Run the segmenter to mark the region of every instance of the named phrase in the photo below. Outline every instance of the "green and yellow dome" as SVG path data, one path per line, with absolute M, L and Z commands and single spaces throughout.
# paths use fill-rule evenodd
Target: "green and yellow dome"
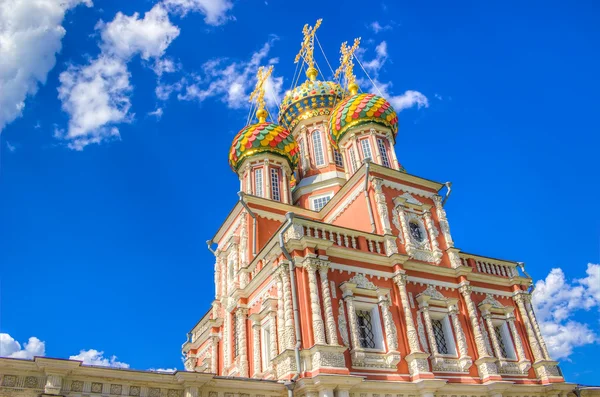
M 244 159 L 260 153 L 268 153 L 278 155 L 286 159 L 293 171 L 296 167 L 298 163 L 299 153 L 299 148 L 295 140 L 288 130 L 281 126 L 276 124 L 265 122 L 261 118 L 261 122 L 247 126 L 239 132 L 233 140 L 229 155 L 229 163 L 232 169 L 237 172 Z
M 339 101 L 345 96 L 345 92 L 340 85 L 334 82 L 326 81 L 316 81 L 316 69 L 314 75 L 310 74 L 308 80 L 285 94 L 280 107 L 279 120 L 279 124 L 285 126 L 288 130 L 292 131 L 300 121 L 317 116 L 326 115 L 330 115 L 332 110 Z
M 331 140 L 337 145 L 345 134 L 349 129 L 358 126 L 368 123 L 375 123 L 391 129 L 392 133 L 396 136 L 398 129 L 398 118 L 396 112 L 387 100 L 379 96 L 372 94 L 361 93 L 352 95 L 344 99 L 336 106 L 331 115 L 329 128 Z

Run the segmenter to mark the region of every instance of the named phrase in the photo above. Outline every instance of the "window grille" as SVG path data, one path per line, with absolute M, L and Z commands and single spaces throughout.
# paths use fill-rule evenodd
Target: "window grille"
M 313 208 L 315 211 L 319 211 L 330 201 L 331 197 L 332 196 L 321 196 L 323 197 L 314 198 L 313 201 Z
M 233 347 L 233 356 L 234 358 L 238 356 L 239 355 L 238 336 L 238 321 L 236 313 L 233 314 L 232 323 Z
M 382 138 L 377 138 L 377 143 L 379 151 L 381 155 L 382 166 L 386 167 L 391 168 L 391 166 L 386 146 Z
M 262 168 L 258 168 L 254 170 L 255 182 L 255 195 L 259 197 L 263 197 L 264 196 L 263 189 L 263 172 Z
M 354 148 L 350 148 L 348 149 L 350 156 L 350 162 L 351 172 L 354 173 L 357 169 L 358 168 L 357 163 L 356 154 L 355 156 Z
M 494 329 L 499 345 L 502 358 L 504 358 L 508 357 L 507 351 L 503 336 L 502 330 L 502 326 L 495 326 Z
M 271 198 L 276 201 L 280 201 L 280 195 L 279 176 L 279 171 L 276 169 L 271 169 Z
M 343 167 L 343 159 L 341 153 L 336 149 L 333 150 L 334 156 L 334 158 L 336 166 L 341 167 Z
M 364 139 L 360 141 L 363 154 L 363 159 L 368 159 L 366 158 L 372 159 L 372 155 L 370 143 L 369 139 Z
M 438 352 L 441 354 L 449 354 L 449 351 L 444 331 L 443 325 L 441 320 L 431 320 L 435 339 L 437 347 Z
M 323 148 L 322 143 L 321 135 L 320 131 L 315 131 L 312 135 L 313 144 L 315 157 L 315 163 L 317 166 L 321 166 L 325 164 Z
M 374 337 L 372 319 L 371 312 L 368 310 L 357 310 L 356 312 L 359 337 L 359 341 L 362 348 L 376 348 Z

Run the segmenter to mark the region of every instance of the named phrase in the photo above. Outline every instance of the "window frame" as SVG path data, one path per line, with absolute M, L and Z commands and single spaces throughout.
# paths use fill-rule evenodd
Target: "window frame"
M 373 160 L 373 152 L 371 142 L 368 136 L 367 138 L 359 139 L 358 141 L 360 145 L 360 151 L 362 155 L 362 157 L 363 163 L 368 157 L 372 162 Z M 369 153 L 369 156 L 366 155 L 365 150 L 365 143 Z
M 264 173 L 262 165 L 261 167 L 256 167 L 253 169 L 253 173 L 254 189 L 255 196 L 263 198 L 265 197 L 264 192 Z M 259 184 L 258 176 L 260 173 L 260 182 Z M 260 194 L 259 191 L 259 187 L 260 189 Z
M 347 161 L 348 161 L 349 168 L 351 173 L 355 173 L 356 172 L 358 168 L 358 164 L 356 154 L 354 148 L 355 147 L 350 146 L 347 150 L 349 154 Z
M 388 168 L 392 168 L 392 167 L 388 150 L 385 140 L 381 137 L 376 137 L 376 141 L 381 160 L 381 165 Z
M 235 312 L 231 314 L 232 316 L 231 327 L 232 325 L 232 358 L 235 360 L 239 355 L 239 351 L 238 330 L 238 322 L 237 315 Z
M 270 361 L 272 360 L 270 348 L 272 335 L 271 336 L 270 322 L 268 317 L 261 323 L 260 332 L 260 336 L 261 352 L 260 350 L 261 358 L 261 368 L 262 372 L 263 372 L 270 368 Z M 264 337 L 268 334 L 268 338 Z
M 375 348 L 363 348 L 361 345 L 360 349 L 368 351 L 379 352 L 385 352 L 385 339 L 384 334 L 379 307 L 376 303 L 371 303 L 360 301 L 355 299 L 354 306 L 355 312 L 360 311 L 370 311 L 371 316 L 371 320 L 372 330 L 374 336 Z M 357 320 L 358 322 L 358 316 L 356 316 Z M 355 325 L 358 327 L 358 324 Z
M 493 319 L 492 324 L 494 328 L 491 332 L 495 332 L 496 327 L 501 327 L 500 332 L 501 330 L 502 339 L 507 355 L 501 359 L 512 361 L 517 361 L 517 354 L 515 348 L 513 339 L 507 324 L 506 320 L 502 319 Z
M 309 197 L 311 210 L 318 212 L 331 200 L 333 196 L 333 192 L 329 192 L 327 193 L 311 196 Z M 317 209 L 315 205 L 315 201 L 323 198 L 327 197 L 328 199 L 323 205 L 321 208 Z
M 334 164 L 335 162 L 336 167 L 344 168 L 344 162 L 342 154 L 340 150 L 333 148 Z
M 277 168 L 270 168 L 270 177 L 271 199 L 275 201 L 282 202 L 282 193 L 280 183 L 281 183 L 280 170 Z M 274 197 L 277 196 L 277 198 Z
M 324 148 L 323 136 L 322 132 L 318 129 L 316 129 L 311 132 L 311 137 L 314 160 L 315 165 L 317 168 L 327 166 L 325 147 Z M 320 156 L 322 160 L 321 164 L 318 162 L 317 147 L 320 149 Z
M 452 358 L 458 358 L 458 352 L 453 328 L 449 317 L 449 313 L 447 308 L 442 308 L 430 307 L 429 312 L 431 320 L 437 320 L 441 322 L 445 340 L 448 349 L 448 353 L 438 353 L 442 356 Z

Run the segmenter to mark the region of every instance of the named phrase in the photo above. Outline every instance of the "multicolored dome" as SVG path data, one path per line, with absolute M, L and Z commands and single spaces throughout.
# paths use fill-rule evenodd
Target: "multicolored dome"
M 279 123 L 291 131 L 302 120 L 321 115 L 330 115 L 331 111 L 339 100 L 344 97 L 345 93 L 341 86 L 335 82 L 323 81 L 318 81 L 310 79 L 286 93 L 281 103 L 279 119 Z
M 244 159 L 259 153 L 269 153 L 278 155 L 284 157 L 289 163 L 293 171 L 298 164 L 299 150 L 297 143 L 289 131 L 279 125 L 266 122 L 258 122 L 260 123 L 250 125 L 241 130 L 233 140 L 229 155 L 229 162 L 232 169 L 236 172 Z
M 395 137 L 398 130 L 398 118 L 396 112 L 388 101 L 381 97 L 373 94 L 367 94 L 363 93 L 353 95 L 346 98 L 339 103 L 332 112 L 330 120 L 330 136 L 333 142 L 337 145 L 348 129 L 371 122 L 390 128 Z

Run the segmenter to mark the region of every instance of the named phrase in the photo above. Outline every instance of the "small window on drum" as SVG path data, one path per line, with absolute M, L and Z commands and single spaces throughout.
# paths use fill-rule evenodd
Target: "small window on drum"
M 411 238 L 415 241 L 419 243 L 421 243 L 426 240 L 426 236 L 425 231 L 418 221 L 410 221 L 409 224 L 409 233 Z
M 343 167 L 343 159 L 341 154 L 338 149 L 333 149 L 335 164 L 339 167 Z

